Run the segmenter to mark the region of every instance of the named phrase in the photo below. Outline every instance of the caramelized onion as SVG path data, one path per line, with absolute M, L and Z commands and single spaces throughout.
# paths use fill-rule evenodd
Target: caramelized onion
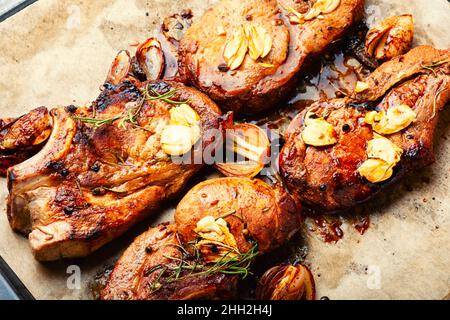
M 264 167 L 270 152 L 270 142 L 265 132 L 257 126 L 252 124 L 243 123 L 234 125 L 232 128 L 227 130 L 227 152 L 232 152 L 242 159 L 233 162 L 219 163 L 215 165 L 218 170 L 228 177 L 246 177 L 251 178 L 257 175 Z
M 315 300 L 315 286 L 314 279 L 311 272 L 306 266 L 300 265 L 290 265 L 287 264 L 276 266 L 270 269 L 263 275 L 258 283 L 256 291 L 256 298 L 259 300 Z

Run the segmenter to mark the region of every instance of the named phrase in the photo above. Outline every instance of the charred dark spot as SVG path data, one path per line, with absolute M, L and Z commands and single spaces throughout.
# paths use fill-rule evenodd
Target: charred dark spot
M 101 112 L 107 109 L 109 105 L 113 105 L 118 102 L 126 100 L 131 101 L 135 101 L 139 99 L 140 93 L 137 87 L 127 80 L 118 85 L 114 85 L 106 82 L 103 86 L 103 89 L 100 95 L 97 99 L 93 104 L 93 108 L 98 111 Z
M 92 195 L 97 196 L 101 196 L 105 194 L 106 194 L 106 190 L 105 189 L 101 187 L 97 187 L 97 188 L 92 189 Z
M 219 252 L 219 250 L 217 246 L 215 245 L 211 245 L 210 248 L 212 253 L 216 253 L 215 254 Z
M 193 13 L 191 9 L 187 9 L 183 10 L 180 14 L 180 16 L 184 19 L 192 19 L 193 17 Z
M 70 216 L 74 213 L 75 209 L 74 207 L 68 206 L 69 207 L 64 207 L 64 209 L 63 210 L 65 215 Z
M 84 237 L 86 241 L 94 240 L 100 237 L 101 233 L 100 229 L 98 228 L 95 229 L 90 231 L 86 233 Z
M 412 134 L 408 134 L 407 133 L 406 138 L 410 140 L 414 139 L 414 135 Z
M 174 27 L 175 29 L 179 30 L 183 30 L 184 28 L 184 26 L 179 22 L 177 22 Z
M 74 135 L 73 142 L 75 144 L 87 144 L 89 140 L 89 139 L 88 135 L 81 130 L 77 130 L 76 134 Z
M 223 63 L 218 66 L 218 70 L 221 72 L 227 72 L 229 69 L 228 65 L 225 63 Z
M 350 125 L 346 124 L 345 123 L 342 127 L 342 131 L 346 133 L 350 131 L 351 129 Z
M 249 14 L 248 13 L 245 17 L 246 21 L 252 21 L 253 20 L 253 16 Z
M 70 105 L 66 107 L 66 111 L 70 113 L 72 113 L 76 112 L 77 108 L 75 105 Z
M 410 147 L 405 154 L 405 156 L 413 160 L 417 160 L 420 159 L 420 153 L 421 149 L 420 146 L 416 145 L 415 145 L 411 147 Z
M 171 86 L 165 82 L 159 81 L 161 82 L 158 82 L 150 83 L 148 87 L 152 90 L 160 94 L 163 94 L 168 92 L 171 88 Z
M 8 173 L 8 179 L 7 183 L 8 187 L 8 190 L 11 190 L 12 188 L 12 184 L 17 178 L 17 177 L 13 170 L 10 170 Z
M 153 253 L 154 250 L 153 249 L 151 246 L 147 246 L 145 249 L 145 251 L 148 255 L 149 254 Z
M 64 164 L 62 162 L 54 161 L 50 161 L 46 166 L 47 168 L 56 171 L 62 171 L 64 168 Z
M 100 170 L 100 165 L 97 163 L 93 164 L 90 168 L 90 170 L 96 173 L 98 173 Z
M 319 190 L 322 192 L 325 192 L 327 190 L 328 186 L 326 184 L 322 184 L 319 186 Z
M 372 102 L 363 102 L 361 103 L 350 103 L 349 106 L 356 109 L 357 110 L 362 112 L 363 111 L 372 111 L 376 110 L 376 103 Z
M 62 177 L 67 177 L 70 173 L 71 172 L 67 169 L 63 169 L 60 173 Z

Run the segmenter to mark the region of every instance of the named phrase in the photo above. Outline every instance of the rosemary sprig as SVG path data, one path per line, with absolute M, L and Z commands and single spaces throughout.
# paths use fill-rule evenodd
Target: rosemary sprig
M 95 127 L 97 128 L 102 126 L 104 125 L 111 124 L 120 119 L 124 116 L 121 115 L 120 115 L 109 118 L 103 119 L 92 118 L 86 117 L 82 117 L 74 116 L 73 119 L 80 121 L 84 123 L 91 124 Z
M 438 90 L 434 97 L 433 102 L 433 114 L 431 118 L 432 120 L 435 116 L 437 111 L 437 100 L 438 100 L 440 95 L 447 89 L 445 88 L 441 88 L 443 89 Z
M 228 256 L 233 253 L 231 250 L 217 261 L 211 264 L 206 264 L 199 260 L 200 255 L 197 249 L 194 249 L 194 255 L 195 259 L 191 260 L 185 258 L 187 254 L 182 254 L 180 258 L 169 256 L 163 256 L 167 259 L 177 263 L 175 265 L 165 264 L 161 264 L 154 267 L 148 271 L 147 275 L 157 271 L 162 270 L 153 281 L 151 286 L 153 293 L 162 288 L 164 284 L 168 284 L 191 277 L 205 276 L 220 273 L 228 275 L 237 275 L 244 279 L 251 274 L 250 268 L 254 260 L 258 254 L 258 246 L 255 245 L 247 252 L 232 257 Z M 161 282 L 163 275 L 167 273 L 169 274 Z M 187 252 L 183 247 L 183 253 Z M 183 272 L 187 272 L 187 274 L 183 274 Z
M 161 94 L 156 91 L 153 89 L 151 89 L 149 83 L 142 92 L 143 95 L 145 100 L 149 101 L 153 101 L 160 100 L 170 104 L 177 105 L 179 105 L 187 103 L 189 101 L 175 101 L 171 99 L 175 94 L 178 90 L 177 88 L 169 90 L 168 92 Z
M 432 72 L 435 76 L 437 75 L 435 69 L 435 68 L 440 66 L 446 63 L 450 62 L 450 59 L 446 59 L 438 62 L 427 65 L 421 65 L 422 68 Z

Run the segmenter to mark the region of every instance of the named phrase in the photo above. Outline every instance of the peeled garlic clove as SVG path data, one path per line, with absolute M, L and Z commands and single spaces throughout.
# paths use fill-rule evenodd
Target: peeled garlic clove
M 163 74 L 165 66 L 165 59 L 164 54 L 162 50 L 160 42 L 154 38 L 149 38 L 137 48 L 136 55 L 137 60 L 140 67 L 144 72 L 146 74 L 147 80 L 156 80 L 161 78 Z
M 173 108 L 169 111 L 171 120 L 171 124 L 177 125 L 190 126 L 194 126 L 199 124 L 200 120 L 200 118 L 196 111 L 191 108 L 188 104 L 182 104 L 178 106 Z
M 394 165 L 400 161 L 403 150 L 396 145 L 390 140 L 380 135 L 376 135 L 373 139 L 368 142 L 367 149 L 367 156 L 370 158 L 374 158 L 383 160 L 386 162 Z
M 337 143 L 336 133 L 333 126 L 324 119 L 318 118 L 320 119 L 310 119 L 308 122 L 301 135 L 304 143 L 308 145 L 319 147 L 332 145 Z
M 337 9 L 339 6 L 341 1 L 339 0 L 318 0 L 314 6 L 321 11 L 321 13 L 325 14 L 330 13 Z
M 234 125 L 231 129 L 227 130 L 227 152 L 235 154 L 239 157 L 248 159 L 249 160 L 224 163 L 218 163 L 215 165 L 217 169 L 225 175 L 231 177 L 246 177 L 251 178 L 255 176 L 264 168 L 268 155 L 270 152 L 270 142 L 265 132 L 256 125 L 243 123 Z
M 383 160 L 379 159 L 367 159 L 358 169 L 359 174 L 364 177 L 369 181 L 373 183 L 377 183 L 385 181 L 389 179 L 393 174 L 393 165 Z
M 365 91 L 369 88 L 369 84 L 365 82 L 357 81 L 356 86 L 354 91 L 356 92 L 354 93 L 360 93 Z
M 224 58 L 230 70 L 234 70 L 240 67 L 244 60 L 247 53 L 248 47 L 248 42 L 244 31 L 241 26 L 238 30 L 227 43 L 224 50 Z
M 409 106 L 405 104 L 400 105 L 392 106 L 385 112 L 374 113 L 372 112 L 367 114 L 365 120 L 366 123 L 371 124 L 374 131 L 380 134 L 393 134 L 401 131 L 411 125 L 416 119 L 416 114 Z
M 313 7 L 304 15 L 303 19 L 307 21 L 314 19 L 321 14 L 321 11 L 318 9 Z
M 191 128 L 186 126 L 174 125 L 169 125 L 164 128 L 161 137 L 161 142 L 162 150 L 169 155 L 176 156 L 183 155 L 190 151 L 193 145 L 192 140 L 193 142 L 192 132 Z
M 369 56 L 385 61 L 405 53 L 410 49 L 412 44 L 414 31 L 414 23 L 412 15 L 402 15 L 388 18 L 382 21 L 380 25 L 370 30 L 366 38 L 366 50 Z
M 315 286 L 314 279 L 311 272 L 306 266 L 300 265 L 280 265 L 272 268 L 263 275 L 258 283 L 256 291 L 256 298 L 259 300 L 315 300 Z
M 112 84 L 117 85 L 127 78 L 131 71 L 132 67 L 131 58 L 129 52 L 125 50 L 121 50 L 117 55 L 114 60 L 112 64 L 109 72 L 106 81 Z

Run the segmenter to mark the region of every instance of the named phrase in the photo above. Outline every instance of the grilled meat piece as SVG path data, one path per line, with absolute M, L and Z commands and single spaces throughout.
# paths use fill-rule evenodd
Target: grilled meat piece
M 341 0 L 339 5 L 335 10 L 320 17 L 297 24 L 290 21 L 293 15 L 287 8 L 292 8 L 302 13 L 309 8 L 305 2 L 290 0 L 223 0 L 218 5 L 207 11 L 203 17 L 189 28 L 180 44 L 179 53 L 179 71 L 185 81 L 192 84 L 207 94 L 225 110 L 231 110 L 244 114 L 253 114 L 270 108 L 288 94 L 294 85 L 294 77 L 301 69 L 308 59 L 324 51 L 328 45 L 340 38 L 351 25 L 362 16 L 364 0 Z M 246 55 L 238 38 L 242 36 L 241 27 L 253 26 L 261 28 L 256 32 L 257 37 L 266 34 L 266 45 L 272 45 L 270 52 L 265 56 L 253 60 L 250 51 Z M 244 58 L 241 65 L 237 68 L 226 61 L 227 49 L 233 53 L 232 46 L 241 48 L 232 58 L 233 63 L 239 64 L 239 56 Z M 259 56 L 256 52 L 253 57 Z M 246 39 L 240 39 L 245 43 Z
M 51 118 L 46 107 L 41 107 L 31 111 L 27 114 L 16 119 L 4 119 L 0 120 L 0 175 L 5 175 L 8 168 L 21 162 L 36 154 L 42 148 L 49 136 L 51 131 Z
M 174 225 L 161 226 L 151 229 L 136 239 L 119 260 L 110 276 L 108 283 L 101 295 L 101 299 L 198 299 L 202 298 L 215 299 L 228 299 L 236 297 L 239 281 L 239 276 L 226 269 L 210 269 L 216 262 L 239 261 L 250 252 L 254 253 L 246 265 L 250 266 L 257 254 L 263 254 L 287 242 L 294 232 L 299 230 L 301 222 L 301 210 L 287 193 L 278 187 L 272 188 L 261 180 L 253 180 L 245 178 L 220 178 L 203 182 L 194 187 L 177 206 Z M 202 232 L 214 232 L 215 227 L 207 224 L 204 229 L 198 230 L 200 220 L 213 216 L 217 223 L 221 218 L 226 221 L 227 229 L 234 238 L 240 256 L 233 256 L 229 250 L 215 260 L 209 259 L 220 252 L 219 248 L 235 250 L 218 242 L 220 237 L 215 238 L 210 235 L 200 239 Z M 208 242 L 212 248 L 211 252 L 199 249 L 202 240 Z M 179 269 L 180 263 L 184 263 L 185 269 Z M 188 267 L 197 267 L 194 272 Z
M 315 103 L 293 120 L 286 134 L 286 143 L 280 155 L 280 166 L 282 175 L 289 189 L 308 206 L 329 212 L 345 210 L 370 199 L 385 187 L 398 180 L 407 173 L 434 162 L 433 145 L 433 134 L 438 120 L 439 112 L 450 99 L 450 50 L 437 50 L 426 45 L 411 50 L 408 54 L 396 58 L 382 65 L 364 81 L 369 84 L 369 88 L 362 92 L 353 94 L 352 98 L 338 99 Z M 385 110 L 406 103 L 416 114 L 416 120 L 402 131 L 385 136 L 403 151 L 400 162 L 395 166 L 393 176 L 386 181 L 373 184 L 359 174 L 358 169 L 368 158 L 366 151 L 367 143 L 375 136 L 372 126 L 364 122 L 365 116 L 372 110 Z M 305 116 L 309 111 L 324 117 L 326 121 L 332 125 L 337 136 L 337 143 L 331 146 L 317 147 L 305 144 L 303 137 Z
M 161 148 L 161 134 L 171 118 L 169 111 L 174 105 L 162 99 L 143 99 L 144 87 L 162 94 L 176 88 L 170 99 L 177 101 L 188 101 L 189 105 L 199 115 L 200 139 L 194 151 L 201 152 L 212 144 L 213 137 L 206 135 L 209 129 L 221 129 L 221 112 L 209 98 L 195 90 L 174 82 L 156 81 L 145 83 L 126 81 L 118 85 L 106 84 L 103 92 L 90 108 L 57 108 L 50 111 L 53 124 L 51 135 L 45 147 L 34 157 L 8 170 L 8 186 L 9 192 L 7 212 L 11 227 L 16 231 L 28 235 L 33 252 L 38 260 L 53 260 L 64 258 L 85 256 L 122 234 L 134 224 L 156 210 L 163 201 L 178 193 L 186 183 L 202 166 L 202 161 L 177 164 Z
M 301 207 L 279 186 L 272 187 L 259 179 L 235 178 L 220 178 L 206 181 L 199 184 L 189 191 L 176 208 L 175 221 L 181 238 L 185 243 L 194 240 L 197 236 L 194 230 L 198 221 L 207 216 L 223 217 L 230 226 L 230 231 L 236 239 L 237 246 L 241 252 L 245 252 L 252 248 L 253 242 L 257 241 L 259 253 L 265 253 L 283 244 L 300 228 L 301 220 Z
M 167 257 L 182 259 L 183 252 L 179 249 L 180 244 L 174 225 L 160 225 L 147 231 L 136 239 L 120 258 L 110 276 L 107 285 L 101 293 L 100 298 L 104 300 L 177 300 L 200 299 L 230 299 L 236 296 L 238 277 L 219 274 L 191 276 L 171 282 L 165 282 L 168 273 L 164 272 L 165 268 L 174 267 L 179 263 Z

